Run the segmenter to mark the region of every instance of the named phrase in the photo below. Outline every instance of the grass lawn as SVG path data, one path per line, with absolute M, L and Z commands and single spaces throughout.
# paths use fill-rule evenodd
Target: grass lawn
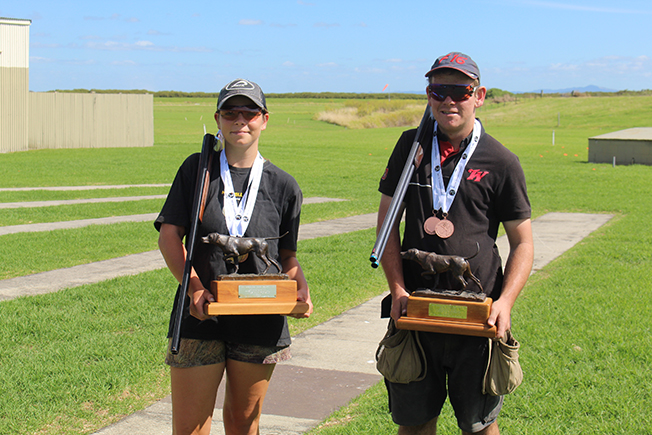
M 588 137 L 626 128 L 649 126 L 652 98 L 605 98 L 541 99 L 484 108 L 479 115 L 488 131 L 517 153 L 524 167 L 534 214 L 538 216 L 552 211 L 615 214 L 614 219 L 532 277 L 517 302 L 513 312 L 514 331 L 521 344 L 520 358 L 525 375 L 524 383 L 506 399 L 499 421 L 503 434 L 652 434 L 651 402 L 652 324 L 651 284 L 652 256 L 652 235 L 648 229 L 652 212 L 652 168 L 639 165 L 613 167 L 609 164 L 588 164 Z M 381 382 L 334 415 L 310 434 L 365 434 L 371 426 L 377 434 L 395 434 L 397 429 L 386 412 L 387 395 Z M 447 403 L 439 421 L 440 433 L 458 433 L 452 409 Z M 556 134 L 555 146 L 551 143 L 553 129 Z M 557 127 L 557 113 L 562 121 Z
M 500 421 L 504 433 L 527 434 L 652 434 L 650 375 L 652 355 L 650 290 L 652 263 L 650 224 L 652 168 L 587 163 L 588 137 L 629 127 L 648 126 L 652 97 L 630 97 L 547 98 L 484 106 L 478 114 L 488 131 L 517 154 L 523 164 L 535 217 L 551 211 L 615 214 L 613 220 L 531 278 L 514 310 L 514 332 L 522 344 L 521 359 L 525 375 L 524 385 L 508 397 Z M 72 434 L 92 432 L 169 394 L 168 373 L 162 362 L 167 324 L 175 285 L 166 269 L 48 294 L 0 302 L 0 434 Z M 402 128 L 352 130 L 313 120 L 314 114 L 345 103 L 337 100 L 269 99 L 270 123 L 261 140 L 261 154 L 296 177 L 306 197 L 321 196 L 348 199 L 344 202 L 306 205 L 301 216 L 304 223 L 374 212 L 378 203 L 377 183 Z M 0 187 L 27 187 L 72 185 L 170 183 L 183 158 L 200 149 L 204 123 L 214 133 L 214 100 L 165 98 L 155 100 L 155 146 L 147 148 L 44 150 L 0 155 Z M 150 223 L 131 223 L 42 233 L 0 236 L 0 279 L 156 249 L 157 234 Z M 293 335 L 385 291 L 383 273 L 369 268 L 368 257 L 375 238 L 372 230 L 300 242 L 298 255 L 309 281 L 316 311 L 312 319 L 290 322 Z M 312 433 L 340 434 L 394 433 L 382 385 L 378 385 L 339 411 Z M 154 212 L 160 211 L 162 199 L 123 203 L 0 210 L 0 226 Z M 0 192 L 0 202 L 164 194 L 168 188 L 136 188 L 62 193 L 48 191 Z M 456 433 L 453 412 L 447 407 L 441 418 L 440 433 Z

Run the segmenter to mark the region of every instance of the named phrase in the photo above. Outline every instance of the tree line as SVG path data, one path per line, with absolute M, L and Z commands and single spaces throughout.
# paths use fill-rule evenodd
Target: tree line
M 331 99 L 374 99 L 421 100 L 426 98 L 425 93 L 365 93 L 343 92 L 298 92 L 296 93 L 266 93 L 266 97 L 271 98 Z M 487 94 L 487 99 L 506 100 L 513 100 L 529 98 L 564 97 L 609 96 L 647 96 L 652 95 L 652 90 L 648 89 L 637 91 L 624 90 L 613 92 L 579 92 L 575 91 L 568 93 L 514 93 L 497 88 L 489 88 Z M 142 89 L 123 90 L 111 89 L 74 89 L 70 90 L 56 90 L 50 92 L 77 93 L 120 94 L 151 94 L 156 97 L 167 98 L 218 98 L 220 92 L 209 92 L 157 91 L 150 91 Z

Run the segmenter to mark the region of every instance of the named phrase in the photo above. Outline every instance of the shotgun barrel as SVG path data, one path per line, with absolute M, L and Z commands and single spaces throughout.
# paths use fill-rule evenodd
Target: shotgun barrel
M 203 205 L 205 201 L 209 181 L 207 175 L 209 171 L 209 163 L 215 144 L 215 136 L 211 134 L 205 134 L 203 140 L 202 148 L 200 156 L 195 190 L 192 205 L 190 230 L 186 237 L 186 257 L 183 276 L 179 291 L 176 296 L 176 308 L 173 314 L 173 320 L 171 350 L 171 354 L 177 354 L 179 350 L 181 328 L 181 324 L 186 303 L 186 297 L 190 279 L 195 248 L 195 244 L 198 226 L 203 216 Z
M 413 174 L 415 168 L 419 166 L 420 160 L 417 160 L 418 151 L 421 147 L 420 141 L 425 126 L 431 118 L 430 106 L 427 106 L 417 131 L 414 141 L 395 191 L 380 229 L 378 232 L 376 241 L 370 256 L 371 266 L 377 268 L 384 252 L 389 235 L 396 221 L 398 213 L 406 193 L 408 185 Z

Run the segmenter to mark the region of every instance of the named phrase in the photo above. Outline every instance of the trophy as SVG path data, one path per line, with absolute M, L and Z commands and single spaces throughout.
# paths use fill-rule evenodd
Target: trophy
M 236 237 L 224 235 L 217 233 L 212 233 L 202 238 L 202 242 L 216 245 L 222 250 L 225 262 L 235 266 L 235 271 L 228 275 L 221 275 L 211 282 L 210 290 L 217 302 L 206 303 L 205 311 L 209 316 L 219 315 L 300 314 L 308 311 L 309 305 L 305 302 L 297 301 L 297 283 L 286 275 L 281 273 L 277 274 L 265 275 L 273 263 L 281 271 L 281 266 L 272 258 L 268 256 L 269 245 L 267 241 L 281 237 L 256 238 L 252 237 Z M 263 274 L 238 274 L 239 263 L 245 261 L 250 252 L 254 254 L 266 264 L 266 268 Z
M 490 326 L 486 323 L 491 311 L 492 299 L 483 294 L 479 279 L 472 274 L 468 260 L 476 255 L 467 258 L 451 255 L 444 255 L 413 249 L 401 253 L 401 258 L 414 261 L 421 265 L 424 270 L 421 276 L 430 275 L 437 275 L 445 272 L 452 273 L 455 279 L 462 284 L 463 290 L 418 289 L 409 296 L 407 306 L 407 315 L 398 319 L 397 328 L 404 329 L 453 334 L 489 337 L 494 338 L 496 334 L 496 326 Z M 465 291 L 467 284 L 467 279 L 474 281 L 481 289 L 480 293 Z

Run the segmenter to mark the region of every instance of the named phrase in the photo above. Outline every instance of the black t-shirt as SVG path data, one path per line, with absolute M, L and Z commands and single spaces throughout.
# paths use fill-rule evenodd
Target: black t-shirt
M 255 206 L 244 237 L 276 237 L 289 233 L 278 240 L 269 240 L 269 256 L 280 262 L 279 249 L 297 250 L 297 244 L 302 193 L 294 178 L 266 160 Z M 240 343 L 267 346 L 284 346 L 291 343 L 286 317 L 278 315 L 217 316 L 202 322 L 190 315 L 187 307 L 182 323 L 181 336 L 185 338 L 217 339 Z M 222 251 L 215 245 L 202 243 L 201 238 L 212 232 L 229 235 L 223 212 L 223 183 L 220 176 L 220 160 L 217 152 L 213 157 L 209 189 L 202 223 L 198 227 L 193 266 L 206 289 L 210 289 L 210 282 L 220 275 L 231 273 L 224 260 Z M 198 168 L 199 154 L 192 154 L 180 167 L 161 212 L 154 224 L 158 231 L 163 223 L 184 227 L 189 234 L 193 199 Z M 261 274 L 266 268 L 266 264 L 255 255 L 250 255 L 240 264 L 239 273 L 244 274 L 250 273 Z M 249 169 L 230 168 L 237 198 L 241 198 L 242 190 L 248 183 Z M 280 273 L 273 264 L 268 274 Z
M 495 243 L 500 222 L 529 218 L 531 213 L 524 175 L 518 157 L 482 130 L 480 139 L 475 151 L 468 162 L 455 199 L 449 211 L 448 219 L 455 225 L 454 235 L 447 239 L 425 233 L 423 226 L 426 219 L 433 215 L 431 155 L 434 124 L 430 123 L 421 142 L 424 153 L 420 167 L 414 171 L 404 199 L 406 206 L 406 222 L 402 245 L 402 250 L 413 248 L 438 254 L 455 255 L 469 257 L 476 253 L 476 241 L 480 247 L 479 254 L 469 261 L 474 275 L 478 277 L 486 294 L 496 300 L 500 295 L 502 284 L 502 273 L 501 260 Z M 416 134 L 416 129 L 403 132 L 389 160 L 385 173 L 380 181 L 379 192 L 389 196 L 393 196 Z M 404 260 L 403 264 L 405 285 L 410 292 L 420 288 L 432 288 L 434 284 L 432 276 L 421 277 L 423 270 L 415 261 Z M 442 167 L 445 185 L 464 151 L 448 156 Z M 460 289 L 462 285 L 453 280 L 448 272 L 438 278 L 437 289 Z M 472 291 L 480 291 L 471 280 L 466 288 Z M 461 146 L 468 144 L 468 137 Z

